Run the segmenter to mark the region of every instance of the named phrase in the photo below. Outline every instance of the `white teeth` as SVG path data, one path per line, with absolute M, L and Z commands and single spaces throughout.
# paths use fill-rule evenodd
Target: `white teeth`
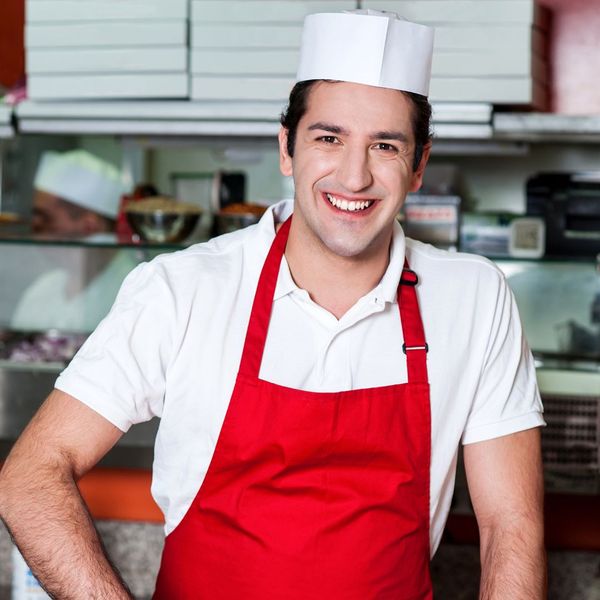
M 332 205 L 341 210 L 350 212 L 363 210 L 369 207 L 373 204 L 373 201 L 348 201 L 344 199 L 340 199 L 332 195 L 327 193 L 326 196 L 328 200 Z

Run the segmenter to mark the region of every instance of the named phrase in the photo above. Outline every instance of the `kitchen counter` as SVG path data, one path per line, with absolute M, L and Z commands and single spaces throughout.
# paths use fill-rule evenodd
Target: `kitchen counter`
M 153 590 L 163 544 L 163 534 L 161 525 L 146 523 L 124 523 L 117 521 L 98 521 L 97 526 L 109 555 L 138 600 L 150 598 Z M 549 581 L 548 600 L 595 600 L 600 598 L 600 552 L 564 551 L 549 551 L 548 559 Z M 477 597 L 480 571 L 478 546 L 473 544 L 463 545 L 445 542 L 441 545 L 432 562 L 431 572 L 436 598 L 448 600 L 471 600 Z M 0 522 L 0 600 L 9 600 L 11 576 L 10 567 L 11 543 L 7 532 Z
M 63 367 L 50 364 L 10 364 L 6 361 L 0 361 L 0 461 L 7 456 L 13 443 L 52 389 L 57 376 Z M 126 467 L 144 469 L 150 469 L 152 465 L 154 440 L 158 426 L 158 418 L 151 421 L 134 426 L 121 438 L 117 444 L 100 463 L 103 467 Z

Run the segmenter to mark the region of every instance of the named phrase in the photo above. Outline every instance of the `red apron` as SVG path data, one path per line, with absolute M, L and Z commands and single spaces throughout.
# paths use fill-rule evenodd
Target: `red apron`
M 278 231 L 264 264 L 256 292 L 236 383 L 208 471 L 196 496 L 184 518 L 166 540 L 154 598 L 169 600 L 195 599 L 226 600 L 402 600 L 432 598 L 429 563 L 430 408 L 426 361 L 426 347 L 415 288 L 416 277 L 406 264 L 398 295 L 409 383 L 376 388 L 327 393 L 302 391 L 258 379 L 281 258 L 285 250 L 291 218 Z

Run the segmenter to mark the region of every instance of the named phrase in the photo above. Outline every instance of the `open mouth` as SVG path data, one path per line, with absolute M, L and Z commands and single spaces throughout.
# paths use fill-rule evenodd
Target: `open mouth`
M 340 210 L 350 212 L 357 212 L 366 210 L 374 204 L 375 200 L 353 201 L 349 201 L 345 199 L 341 199 L 329 193 L 325 193 L 325 196 L 331 205 Z

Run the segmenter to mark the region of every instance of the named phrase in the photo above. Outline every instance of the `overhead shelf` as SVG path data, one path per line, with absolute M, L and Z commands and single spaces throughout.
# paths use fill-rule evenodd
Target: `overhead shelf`
M 240 138 L 274 140 L 279 128 L 279 117 L 284 107 L 278 102 L 248 102 L 222 101 L 218 102 L 170 101 L 59 102 L 42 102 L 26 101 L 15 107 L 16 125 L 19 132 L 29 134 L 115 135 L 126 137 Z M 600 116 L 575 116 L 544 113 L 494 113 L 492 105 L 483 103 L 434 103 L 432 122 L 436 140 L 451 143 L 453 149 L 460 151 L 456 146 L 464 143 L 466 152 L 471 152 L 474 143 L 485 152 L 494 153 L 498 147 L 502 153 L 522 152 L 524 142 L 600 142 Z M 0 135 L 12 135 L 11 107 L 0 107 Z
M 550 113 L 496 113 L 493 117 L 494 138 L 499 139 L 538 142 L 572 142 L 595 143 L 600 142 L 600 116 L 563 115 Z
M 102 102 L 40 102 L 26 101 L 17 106 L 18 129 L 23 133 L 62 134 L 98 134 L 128 136 L 227 137 L 275 137 L 279 128 L 279 117 L 284 107 L 278 102 L 205 102 L 174 101 Z M 434 104 L 433 123 L 437 137 L 444 139 L 488 139 L 492 137 L 491 119 L 492 115 L 491 105 L 482 104 L 448 104 Z
M 17 109 L 19 131 L 24 133 L 95 134 L 130 136 L 146 135 L 157 136 L 212 136 L 271 137 L 276 135 L 278 130 L 278 116 L 283 108 L 279 103 L 239 103 L 231 102 L 207 103 L 180 101 L 164 102 L 145 101 L 133 102 L 72 102 L 40 103 L 28 101 L 19 105 Z

